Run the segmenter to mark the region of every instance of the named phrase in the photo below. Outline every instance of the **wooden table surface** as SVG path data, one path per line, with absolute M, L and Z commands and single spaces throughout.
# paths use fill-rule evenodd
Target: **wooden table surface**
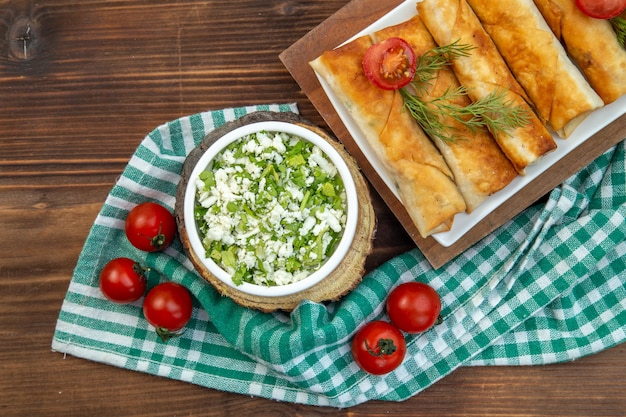
M 626 344 L 570 363 L 536 367 L 492 367 L 462 368 L 403 404 L 374 401 L 344 410 L 288 404 L 218 391 L 53 353 L 50 346 L 56 319 L 74 267 L 88 231 L 105 198 L 139 142 L 158 124 L 204 110 L 260 103 L 297 102 L 302 115 L 322 127 L 324 122 L 277 57 L 281 52 L 346 4 L 348 0 L 242 0 L 236 1 L 89 0 L 1 0 L 0 5 L 0 416 L 249 416 L 256 415 L 312 416 L 321 415 L 366 416 L 626 416 Z M 414 246 L 379 198 L 374 196 L 379 225 L 374 252 L 367 261 L 368 269 Z

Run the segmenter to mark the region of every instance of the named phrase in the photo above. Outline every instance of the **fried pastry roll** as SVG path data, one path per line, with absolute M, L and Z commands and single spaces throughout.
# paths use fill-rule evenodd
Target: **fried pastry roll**
M 571 60 L 532 0 L 468 0 L 469 4 L 476 14 L 516 78 L 525 90 L 540 117 L 561 137 L 567 138 L 589 113 L 605 104 Z
M 467 205 L 467 211 L 471 212 L 488 197 L 508 185 L 518 174 L 487 130 L 472 130 L 449 115 L 441 114 L 441 123 L 451 128 L 449 135 L 452 140 L 445 140 L 438 137 L 431 138 L 442 154 L 454 175 L 455 182 L 464 198 Z M 437 46 L 418 15 L 407 21 L 375 32 L 371 36 L 375 43 L 394 37 L 400 37 L 409 43 L 418 57 L 431 50 Z M 458 89 L 460 85 L 453 72 L 447 67 L 443 67 L 428 84 L 425 91 L 420 93 L 420 98 L 426 102 L 439 99 L 448 92 Z M 466 94 L 454 95 L 452 104 L 464 108 L 472 102 Z
M 475 101 L 498 92 L 505 92 L 505 98 L 510 105 L 526 107 L 530 118 L 528 124 L 506 132 L 495 133 L 494 138 L 504 153 L 519 173 L 524 174 L 526 167 L 537 162 L 542 156 L 556 148 L 556 143 L 544 124 L 533 111 L 529 104 L 527 95 L 512 74 L 494 44 L 465 0 L 424 0 L 416 4 L 419 14 L 435 41 L 440 46 L 449 45 L 455 42 L 474 47 L 469 55 L 453 59 L 452 68 L 459 82 L 467 89 L 469 97 Z
M 593 88 L 607 105 L 626 93 L 626 51 L 619 43 L 610 22 L 604 19 L 594 19 L 584 14 L 575 4 L 575 0 L 533 0 L 557 38 L 561 41 L 569 55 L 579 67 Z
M 309 63 L 312 67 L 326 82 L 343 103 L 393 180 L 397 185 L 398 195 L 421 236 L 426 237 L 434 233 L 448 231 L 451 227 L 455 215 L 466 210 L 466 204 L 453 179 L 453 175 L 439 151 L 419 127 L 409 113 L 403 107 L 403 99 L 397 91 L 383 90 L 373 85 L 365 75 L 362 65 L 362 61 L 366 51 L 373 44 L 368 36 L 363 36 L 331 51 L 327 51 Z

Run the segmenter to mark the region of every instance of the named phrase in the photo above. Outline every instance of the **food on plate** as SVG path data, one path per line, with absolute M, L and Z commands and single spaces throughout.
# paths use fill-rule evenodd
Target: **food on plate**
M 524 89 L 531 100 L 538 115 L 560 136 L 564 138 L 568 137 L 579 124 L 594 110 L 603 106 L 603 102 L 568 56 L 562 45 L 552 32 L 532 0 L 513 0 L 505 2 L 498 0 L 467 0 L 496 46 L 517 80 Z
M 196 181 L 196 206 L 193 212 L 206 255 L 232 276 L 233 281 L 237 286 L 245 282 L 266 286 L 284 285 L 303 280 L 321 267 L 330 257 L 339 243 L 346 227 L 347 213 L 347 197 L 343 181 L 337 168 L 318 146 L 298 136 L 280 132 L 261 131 L 249 134 L 237 139 L 218 154 Z
M 104 296 L 109 300 L 115 303 L 122 304 L 132 303 L 142 297 L 146 289 L 146 273 L 148 269 L 143 267 L 140 263 L 125 257 L 121 257 L 113 259 L 106 264 L 100 272 L 99 281 L 99 286 Z
M 590 17 L 598 19 L 609 19 L 619 15 L 626 7 L 626 0 L 575 0 L 576 7 Z M 573 1 L 569 1 L 569 3 L 574 3 Z
M 452 68 L 458 80 L 466 89 L 471 99 L 475 101 L 495 92 L 505 91 L 507 100 L 514 106 L 527 107 L 531 116 L 528 124 L 514 129 L 508 132 L 494 133 L 494 139 L 519 173 L 524 174 L 527 166 L 535 163 L 543 156 L 556 148 L 556 143 L 542 121 L 532 112 L 527 95 L 508 68 L 506 63 L 465 0 L 425 0 L 416 4 L 419 14 L 435 41 L 439 45 L 448 45 L 456 42 L 474 47 L 471 53 L 466 56 L 457 57 L 452 60 Z
M 367 323 L 359 329 L 352 340 L 351 349 L 354 360 L 358 364 L 360 368 L 369 373 L 375 375 L 381 375 L 389 373 L 398 367 L 402 362 L 406 354 L 406 342 L 403 335 L 397 327 L 385 321 L 378 320 Z
M 321 76 L 340 99 L 361 130 L 367 142 L 396 184 L 399 197 L 422 237 L 426 237 L 434 233 L 450 230 L 455 215 L 466 210 L 466 204 L 453 179 L 453 175 L 437 148 L 419 127 L 411 115 L 404 108 L 403 98 L 397 90 L 383 90 L 371 83 L 364 72 L 362 63 L 366 52 L 373 43 L 368 35 L 356 39 L 333 50 L 325 52 L 309 64 Z
M 413 281 L 401 284 L 394 288 L 387 297 L 386 304 L 386 309 L 389 317 L 392 323 L 401 330 L 410 334 L 420 333 L 429 329 L 440 321 L 441 304 L 441 300 L 438 293 L 430 285 L 420 282 Z
M 626 50 L 619 42 L 610 20 L 592 18 L 580 11 L 572 0 L 533 0 L 555 35 L 563 44 L 567 52 L 581 70 L 593 88 L 607 105 L 626 93 Z
M 170 211 L 158 203 L 150 202 L 144 202 L 134 207 L 129 213 L 125 221 L 125 232 L 128 239 L 133 246 L 141 250 L 149 252 L 159 251 L 163 250 L 170 245 L 174 238 L 176 233 L 176 222 L 174 217 Z
M 453 174 L 455 182 L 466 203 L 468 213 L 477 207 L 489 196 L 505 187 L 517 176 L 517 172 L 501 150 L 489 132 L 481 127 L 471 128 L 445 113 L 440 113 L 441 124 L 452 128 L 451 139 L 440 138 L 436 134 L 430 136 L 440 151 Z M 418 15 L 409 20 L 373 33 L 372 38 L 378 44 L 388 39 L 396 37 L 407 41 L 417 56 L 421 58 L 437 46 Z M 465 108 L 472 103 L 465 93 L 450 95 L 450 91 L 458 91 L 460 86 L 455 76 L 448 66 L 445 65 L 421 83 L 419 97 L 421 101 L 432 102 L 450 96 L 450 100 L 445 104 Z
M 188 290 L 183 286 L 174 282 L 165 282 L 158 284 L 148 291 L 144 300 L 143 307 L 144 318 L 153 326 L 158 336 L 164 341 L 182 335 L 179 331 L 185 327 L 190 320 L 192 313 L 193 305 L 192 298 Z

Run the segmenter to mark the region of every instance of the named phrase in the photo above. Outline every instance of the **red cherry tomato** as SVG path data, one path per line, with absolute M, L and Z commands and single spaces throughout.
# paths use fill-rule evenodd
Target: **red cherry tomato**
M 582 12 L 591 17 L 599 19 L 610 19 L 617 16 L 626 9 L 626 0 L 576 0 L 576 4 Z
M 387 299 L 386 304 L 387 312 L 392 323 L 396 325 L 399 329 L 411 334 L 423 332 L 427 330 L 435 324 L 439 318 L 441 307 L 441 301 L 437 292 L 427 284 L 419 282 L 409 282 L 400 285 L 391 291 Z
M 365 55 L 362 64 L 365 74 L 372 83 L 382 89 L 389 90 L 395 90 L 403 87 L 410 83 L 414 76 L 416 69 L 416 57 L 415 53 L 409 44 L 404 40 L 400 38 L 390 38 L 369 47 Z
M 158 334 L 164 342 L 172 337 L 180 335 L 177 331 L 181 330 L 189 322 L 192 312 L 192 299 L 188 290 L 183 286 L 179 284 L 171 282 L 165 282 L 157 285 L 150 290 L 144 299 L 143 308 L 143 312 L 146 319 L 151 325 L 155 327 Z
M 144 251 L 151 252 L 163 250 L 173 241 L 176 231 L 176 222 L 173 215 L 164 207 L 159 204 L 151 202 L 146 202 L 138 205 L 131 210 L 126 219 L 125 224 L 125 229 L 126 235 L 131 244 L 137 248 Z
M 141 266 L 139 263 L 127 258 L 115 258 L 106 264 L 100 273 L 100 290 L 108 300 L 112 301 L 119 304 L 127 304 L 139 300 L 146 290 L 146 280 L 145 273 L 147 269 Z
M 120 304 L 125 304 L 133 302 L 139 299 L 144 294 L 146 287 L 146 280 L 145 273 L 147 269 L 143 267 L 138 263 L 128 258 L 117 258 L 108 262 L 101 271 L 99 285 L 104 296 L 111 301 Z
M 403 362 L 406 352 L 406 343 L 402 334 L 396 327 L 389 323 L 384 321 L 372 321 L 361 328 L 354 337 L 352 343 L 352 355 L 359 366 L 366 372 L 376 375 L 380 375 L 388 373 L 397 368 Z

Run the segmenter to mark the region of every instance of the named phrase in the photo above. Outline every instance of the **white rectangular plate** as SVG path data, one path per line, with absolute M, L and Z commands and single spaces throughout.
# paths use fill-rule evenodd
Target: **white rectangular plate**
M 622 96 L 620 99 L 591 113 L 566 140 L 552 134 L 558 146 L 556 150 L 545 156 L 539 161 L 526 169 L 526 175 L 517 177 L 506 187 L 488 198 L 470 214 L 462 213 L 456 215 L 453 226 L 450 231 L 435 234 L 431 236 L 441 245 L 447 247 L 451 246 L 496 208 L 539 176 L 555 163 L 563 158 L 574 149 L 593 135 L 617 119 L 626 112 L 626 96 Z M 394 184 L 381 162 L 367 142 L 358 126 L 345 107 L 322 78 L 316 73 L 318 79 L 338 115 L 361 150 L 372 166 L 398 200 L 402 201 Z M 344 42 L 344 44 L 358 37 L 372 33 L 383 28 L 404 22 L 417 14 L 415 0 L 407 0 L 375 22 Z

